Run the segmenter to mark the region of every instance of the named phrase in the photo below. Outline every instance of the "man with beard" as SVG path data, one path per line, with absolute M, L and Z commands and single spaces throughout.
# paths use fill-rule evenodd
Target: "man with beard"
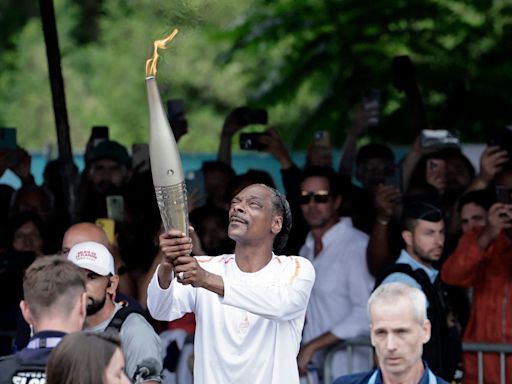
M 440 281 L 439 272 L 434 266 L 440 259 L 443 252 L 445 240 L 445 225 L 443 213 L 436 199 L 425 196 L 416 196 L 405 202 L 402 217 L 402 236 L 405 246 L 395 264 L 389 267 L 377 281 L 375 286 L 395 282 L 401 282 L 422 290 L 426 295 L 428 302 L 428 318 L 432 325 L 432 334 L 430 340 L 425 345 L 423 357 L 435 374 L 448 381 L 452 380 L 461 359 L 461 338 L 446 299 L 447 295 L 447 287 Z
M 160 246 L 163 256 L 148 288 L 148 309 L 154 318 L 167 321 L 176 319 L 189 312 L 195 312 L 197 323 L 194 348 L 194 383 L 248 383 L 263 384 L 278 383 L 299 384 L 299 376 L 296 362 L 307 304 L 315 276 L 311 263 L 302 257 L 277 255 L 286 243 L 291 224 L 291 215 L 288 203 L 281 193 L 263 184 L 254 184 L 245 188 L 232 199 L 229 214 L 228 236 L 236 242 L 234 254 L 227 254 L 216 257 L 208 256 L 190 257 L 192 239 L 178 230 L 170 230 L 160 236 Z
M 81 210 L 79 218 L 83 221 L 93 221 L 100 217 L 107 217 L 106 197 L 114 195 L 124 195 L 132 174 L 131 169 L 131 159 L 125 147 L 115 141 L 106 140 L 99 143 L 92 150 L 88 159 L 90 163 L 87 165 L 82 176 L 82 185 L 80 189 L 83 194 L 79 197 Z
M 114 302 L 116 291 L 119 281 L 119 276 L 115 274 L 113 257 L 106 247 L 98 243 L 89 241 L 75 244 L 68 253 L 68 259 L 81 268 L 86 269 L 87 281 L 87 315 L 84 326 L 85 331 L 102 332 L 110 328 L 118 329 L 122 343 L 122 349 L 126 364 L 125 370 L 129 378 L 136 382 L 155 383 L 160 383 L 162 367 L 160 339 L 151 326 L 142 315 L 136 312 L 131 312 L 122 320 L 118 315 L 123 309 L 122 304 Z M 119 321 L 123 322 L 120 326 Z

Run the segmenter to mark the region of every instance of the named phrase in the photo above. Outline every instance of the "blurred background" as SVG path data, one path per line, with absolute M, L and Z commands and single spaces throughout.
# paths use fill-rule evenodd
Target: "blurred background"
M 334 147 L 341 147 L 348 127 L 351 109 L 367 89 L 379 89 L 383 119 L 380 125 L 369 130 L 365 136 L 394 145 L 409 144 L 417 134 L 411 130 L 405 95 L 394 81 L 392 62 L 395 56 L 408 54 L 415 66 L 415 74 L 423 96 L 428 120 L 459 131 L 463 142 L 485 142 L 487 131 L 511 123 L 512 55 L 512 2 L 507 0 L 492 1 L 436 0 L 335 0 L 315 1 L 293 0 L 249 0 L 227 1 L 189 0 L 54 0 L 73 152 L 83 151 L 93 125 L 104 125 L 110 128 L 110 138 L 130 147 L 134 143 L 147 142 L 148 122 L 144 77 L 145 61 L 151 53 L 153 40 L 166 36 L 173 27 L 181 31 L 161 55 L 157 77 L 163 99 L 184 99 L 190 132 L 178 143 L 183 153 L 216 153 L 224 118 L 235 106 L 244 105 L 269 109 L 269 125 L 275 125 L 291 150 L 304 150 L 316 130 L 329 130 Z M 18 143 L 31 152 L 38 151 L 50 157 L 56 156 L 56 138 L 45 49 L 38 3 L 31 0 L 7 0 L 0 3 L 0 126 L 18 128 Z

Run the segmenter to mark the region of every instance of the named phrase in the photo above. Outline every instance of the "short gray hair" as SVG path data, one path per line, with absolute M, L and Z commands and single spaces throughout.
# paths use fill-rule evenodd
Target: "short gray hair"
M 376 288 L 368 300 L 367 309 L 370 320 L 371 322 L 371 308 L 379 303 L 383 301 L 388 302 L 395 302 L 401 298 L 408 299 L 413 307 L 416 320 L 422 325 L 427 318 L 427 300 L 425 294 L 419 289 L 404 283 L 398 282 L 393 282 L 391 283 L 383 284 Z

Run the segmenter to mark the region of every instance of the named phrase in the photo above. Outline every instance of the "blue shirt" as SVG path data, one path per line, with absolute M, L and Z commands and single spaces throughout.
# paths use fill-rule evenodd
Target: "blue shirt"
M 429 278 L 433 285 L 439 273 L 439 271 L 431 267 L 426 266 L 420 263 L 411 256 L 410 256 L 406 250 L 402 250 L 400 255 L 396 263 L 399 264 L 406 264 L 411 266 L 413 270 L 420 269 L 424 270 Z M 400 272 L 395 272 L 386 277 L 381 284 L 385 284 L 393 282 L 401 282 L 422 290 L 421 286 L 417 283 L 415 279 L 408 275 Z
M 378 370 L 373 371 L 354 374 L 350 375 L 342 376 L 335 380 L 333 384 L 365 384 L 369 383 L 372 378 L 372 376 L 376 373 L 373 383 L 376 384 L 384 384 L 383 378 L 380 369 L 376 369 Z M 449 384 L 441 378 L 434 375 L 430 370 L 425 362 L 423 362 L 424 366 L 424 372 L 418 383 L 418 384 Z M 435 379 L 434 383 L 430 381 L 429 374 L 431 378 Z

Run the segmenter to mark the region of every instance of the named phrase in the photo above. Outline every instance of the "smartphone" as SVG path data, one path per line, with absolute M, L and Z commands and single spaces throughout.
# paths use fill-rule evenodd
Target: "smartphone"
M 194 205 L 198 207 L 203 206 L 206 202 L 206 192 L 204 182 L 204 177 L 203 170 L 199 169 L 200 170 L 188 171 L 185 176 L 185 180 L 187 189 L 187 193 L 189 200 L 194 200 Z
M 409 87 L 414 84 L 415 80 L 414 66 L 409 56 L 405 55 L 395 56 L 392 62 L 392 74 L 393 84 L 395 88 L 401 91 Z
M 170 121 L 183 117 L 185 110 L 184 101 L 181 99 L 172 99 L 167 101 L 167 107 L 168 117 Z
M 324 131 L 316 131 L 314 134 L 314 140 L 315 144 L 319 146 L 330 147 L 331 145 L 330 137 L 330 133 L 328 131 L 322 130 Z
M 372 112 L 369 118 L 368 117 L 368 122 L 369 126 L 375 126 L 379 124 L 380 118 L 380 90 L 374 89 L 367 89 L 364 94 L 364 108 L 368 111 Z
M 424 148 L 460 148 L 460 141 L 457 133 L 453 131 L 443 130 L 437 130 L 425 129 L 421 131 L 420 141 L 420 145 Z
M 496 186 L 496 191 L 497 201 L 501 203 L 508 204 L 512 204 L 512 188 L 507 187 L 503 186 Z
M 95 223 L 98 227 L 102 228 L 106 234 L 110 245 L 115 244 L 115 223 L 114 219 L 110 218 L 98 218 L 95 222 Z
M 248 108 L 247 113 L 246 111 L 246 116 L 249 121 L 250 124 L 267 124 L 268 120 L 268 113 L 266 109 L 258 109 Z
M 3 127 L 1 128 L 0 129 L 0 149 L 9 150 L 16 150 L 17 148 L 17 133 L 16 128 L 11 128 Z
M 512 126 L 510 125 L 504 127 L 493 132 L 492 136 L 490 138 L 487 142 L 487 146 L 498 146 L 502 149 L 508 151 L 509 155 L 512 154 Z
M 95 147 L 101 142 L 104 141 L 109 140 L 109 130 L 108 126 L 93 126 L 92 129 L 90 139 L 94 148 Z
M 112 219 L 119 222 L 123 222 L 124 218 L 124 200 L 123 196 L 119 195 L 111 195 L 106 197 L 107 214 L 108 218 Z
M 386 167 L 384 171 L 384 179 L 383 184 L 385 185 L 392 186 L 399 190 L 401 192 L 402 192 L 402 188 L 401 177 L 400 167 L 396 165 L 393 165 Z
M 239 145 L 241 150 L 262 150 L 267 147 L 263 144 L 262 145 L 260 138 L 268 134 L 264 132 L 259 133 L 244 133 L 240 134 Z
M 134 143 L 132 146 L 132 171 L 139 173 L 149 171 L 150 169 L 149 144 L 145 143 Z
M 266 109 L 260 109 L 243 106 L 236 108 L 235 112 L 240 125 L 244 126 L 248 125 L 257 124 L 267 124 L 268 120 L 268 113 Z

